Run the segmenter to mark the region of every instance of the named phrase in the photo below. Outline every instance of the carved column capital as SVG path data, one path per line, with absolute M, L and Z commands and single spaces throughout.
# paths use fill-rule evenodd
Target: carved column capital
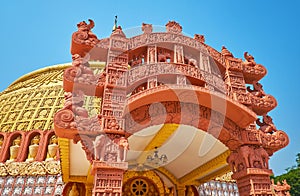
M 271 186 L 270 175 L 272 174 L 272 170 L 269 169 L 269 165 L 268 160 L 269 160 L 269 156 L 267 152 L 263 147 L 252 145 L 246 145 L 239 147 L 236 151 L 232 151 L 231 155 L 227 159 L 227 161 L 231 167 L 233 173 L 232 178 L 236 180 L 239 190 L 240 196 L 246 196 L 259 194 L 264 193 L 271 194 L 271 189 L 270 184 Z M 256 186 L 259 184 L 261 186 Z

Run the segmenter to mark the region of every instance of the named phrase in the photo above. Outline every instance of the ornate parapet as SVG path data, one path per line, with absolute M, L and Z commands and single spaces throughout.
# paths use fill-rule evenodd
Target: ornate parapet
M 216 91 L 223 92 L 225 91 L 225 87 L 222 78 L 213 74 L 199 69 L 194 66 L 182 64 L 174 63 L 166 63 L 162 62 L 162 63 L 149 64 L 138 66 L 128 70 L 127 75 L 128 73 L 127 80 L 128 88 L 131 89 L 138 86 L 143 81 L 148 78 L 149 78 L 163 74 L 178 75 L 186 77 L 186 85 L 192 85 L 203 86 L 206 84 L 212 86 Z
M 82 57 L 84 57 L 99 41 L 96 35 L 92 33 L 91 29 L 94 27 L 94 21 L 90 19 L 89 20 L 90 23 L 88 24 L 84 21 L 81 22 L 77 24 L 78 30 L 79 31 L 74 32 L 72 36 L 71 49 L 71 55 L 78 54 Z

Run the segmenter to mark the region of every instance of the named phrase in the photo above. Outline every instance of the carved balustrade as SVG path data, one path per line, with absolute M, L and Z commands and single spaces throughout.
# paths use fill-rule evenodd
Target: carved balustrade
M 153 64 L 147 64 L 135 67 L 127 71 L 128 75 L 127 82 L 129 90 L 133 86 L 137 86 L 148 78 L 161 75 L 173 74 L 174 75 L 179 75 L 187 77 L 187 84 L 191 84 L 191 81 L 189 81 L 189 78 L 198 80 L 198 85 L 204 86 L 204 83 L 208 84 L 214 87 L 217 91 L 224 92 L 224 83 L 222 79 L 218 76 L 214 74 L 201 70 L 198 68 L 190 65 L 173 63 L 157 63 Z

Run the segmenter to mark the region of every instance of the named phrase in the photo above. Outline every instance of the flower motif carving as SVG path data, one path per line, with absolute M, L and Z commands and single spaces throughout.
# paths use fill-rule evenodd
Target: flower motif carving
M 21 175 L 43 175 L 47 174 L 54 175 L 61 174 L 61 170 L 60 163 L 61 162 L 52 160 L 53 161 L 49 161 L 37 162 L 38 161 L 32 162 L 16 162 L 4 163 L 0 163 L 0 176 L 5 176 L 10 175 L 14 176 Z

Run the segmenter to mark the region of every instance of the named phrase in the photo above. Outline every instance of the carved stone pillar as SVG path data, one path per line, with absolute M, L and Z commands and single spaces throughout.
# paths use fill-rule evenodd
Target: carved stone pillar
M 243 104 L 247 105 L 251 104 L 251 101 L 247 93 L 244 77 L 242 73 L 240 72 L 227 69 L 225 73 L 225 82 L 227 90 L 228 95 L 233 99 Z
M 174 62 L 177 63 L 184 63 L 184 59 L 183 46 L 177 45 L 176 45 L 174 47 Z
M 201 51 L 200 53 L 199 62 L 200 69 L 208 72 L 211 73 L 211 68 L 209 64 L 209 58 L 208 54 L 205 53 Z
M 126 75 L 128 63 L 127 44 L 128 40 L 127 39 L 122 31 L 121 27 L 118 27 L 112 34 L 110 38 L 110 47 L 108 53 L 106 70 L 107 78 L 105 86 L 104 84 L 104 89 L 101 112 L 101 123 L 104 134 L 98 135 L 93 143 L 95 159 L 92 163 L 92 173 L 94 176 L 93 196 L 103 195 L 116 196 L 122 196 L 122 190 L 123 172 L 128 169 L 128 165 L 125 161 L 128 148 L 128 142 L 125 137 L 124 122 L 123 114 L 126 100 Z
M 157 49 L 155 45 L 151 46 L 148 46 L 148 50 L 147 55 L 148 59 L 147 57 L 147 61 L 148 65 L 150 63 L 156 63 L 157 61 Z
M 151 77 L 153 78 L 148 78 L 147 85 L 147 87 L 148 89 L 153 88 L 157 86 L 157 77 Z
M 128 169 L 128 164 L 125 162 L 107 162 L 93 161 L 92 169 L 92 173 L 94 176 L 94 181 L 93 196 L 103 195 L 116 196 L 121 196 L 122 194 L 122 187 L 123 177 L 124 171 Z
M 231 167 L 233 173 L 232 178 L 236 180 L 238 187 L 240 196 L 272 196 L 270 176 L 273 172 L 269 169 L 268 162 L 269 156 L 267 152 L 266 152 L 264 148 L 255 146 L 246 145 L 239 147 L 235 152 L 234 150 L 228 158 L 227 161 Z

